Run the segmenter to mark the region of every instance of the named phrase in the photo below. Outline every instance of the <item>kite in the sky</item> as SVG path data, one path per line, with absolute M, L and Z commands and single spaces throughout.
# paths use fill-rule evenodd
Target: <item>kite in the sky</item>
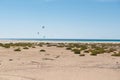
M 46 28 L 44 27 L 46 26 L 42 26 L 42 29 Z
M 39 32 L 36 33 L 39 35 Z

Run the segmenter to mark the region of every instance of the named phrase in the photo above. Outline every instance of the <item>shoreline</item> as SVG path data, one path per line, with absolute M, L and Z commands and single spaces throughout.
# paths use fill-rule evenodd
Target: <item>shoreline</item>
M 0 43 L 22 43 L 20 42 L 27 43 L 89 43 L 87 44 L 92 43 L 107 43 L 105 44 L 110 43 L 114 43 L 112 44 L 120 43 L 118 40 L 118 42 L 116 41 L 46 41 L 42 40 L 44 41 L 32 40 L 0 40 Z

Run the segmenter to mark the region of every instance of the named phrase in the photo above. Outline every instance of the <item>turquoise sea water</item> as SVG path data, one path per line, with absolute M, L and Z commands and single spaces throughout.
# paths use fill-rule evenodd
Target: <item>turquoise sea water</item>
M 120 44 L 120 39 L 40 39 L 26 38 L 8 38 L 10 39 L 7 38 L 5 39 L 0 39 L 1 40 L 16 40 L 29 41 L 35 41 L 48 42 L 119 42 Z

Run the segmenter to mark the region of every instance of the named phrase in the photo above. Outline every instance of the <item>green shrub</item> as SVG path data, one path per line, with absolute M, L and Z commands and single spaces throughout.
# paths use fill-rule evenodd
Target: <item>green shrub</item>
M 41 48 L 40 52 L 46 52 L 46 50 L 42 49 Z
M 9 59 L 9 61 L 13 61 L 13 59 Z
M 24 47 L 23 49 L 30 49 L 28 47 Z
M 96 56 L 98 55 L 96 53 L 92 53 L 89 55 Z
M 59 43 L 55 46 L 63 48 L 64 46 L 65 48 L 65 44 L 63 43 Z
M 26 47 L 26 46 L 30 47 L 35 44 L 33 43 L 15 43 L 11 46 L 17 46 Z
M 43 47 L 43 43 L 39 43 L 38 45 L 39 47 Z
M 67 46 L 66 50 L 72 50 L 72 48 L 68 47 Z
M 3 47 L 3 43 L 0 43 L 0 46 Z
M 87 48 L 87 46 L 85 45 L 81 45 L 80 49 L 81 47 L 81 50 L 86 50 Z
M 63 48 L 65 46 L 61 45 L 57 45 L 57 47 Z
M 120 51 L 119 53 L 115 53 L 110 56 L 119 56 L 120 58 Z
M 6 48 L 10 48 L 10 45 L 8 44 L 4 44 L 3 47 Z
M 89 50 L 86 50 L 83 52 L 88 53 L 89 53 Z
M 80 44 L 76 43 L 74 43 L 73 46 L 77 48 L 80 48 Z
M 21 51 L 21 49 L 19 48 L 15 49 L 13 50 L 15 51 Z
M 73 49 L 72 52 L 73 50 L 74 54 L 80 54 L 80 50 L 78 49 Z
M 95 56 L 98 54 L 98 51 L 94 50 L 93 49 L 90 55 Z
M 106 53 L 104 52 L 106 51 L 102 48 L 98 48 L 98 46 L 96 49 L 92 50 L 91 51 L 93 55 L 98 54 Z

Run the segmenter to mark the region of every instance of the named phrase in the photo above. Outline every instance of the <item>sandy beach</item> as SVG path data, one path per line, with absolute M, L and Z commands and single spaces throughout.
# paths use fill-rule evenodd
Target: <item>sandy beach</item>
M 120 0 L 0 0 L 0 80 L 120 80 Z
M 70 50 L 66 50 L 66 47 L 62 47 L 53 45 L 52 46 L 44 44 L 43 46 L 38 46 L 30 47 L 27 49 L 23 49 L 23 47 L 19 46 L 20 50 L 21 48 L 21 51 L 15 51 L 15 50 L 18 46 L 11 46 L 10 48 L 0 47 L 0 80 L 120 80 L 120 57 L 114 56 L 110 56 L 114 53 L 111 52 L 111 53 L 98 54 L 97 56 L 91 56 L 90 53 L 85 53 L 83 49 L 80 54 L 78 54 L 74 54 L 74 52 Z M 80 56 L 81 53 L 82 54 L 84 54 L 84 56 Z M 117 47 L 118 51 L 120 48 Z M 94 44 L 97 45 L 97 43 Z M 56 42 L 55 44 L 57 44 Z

